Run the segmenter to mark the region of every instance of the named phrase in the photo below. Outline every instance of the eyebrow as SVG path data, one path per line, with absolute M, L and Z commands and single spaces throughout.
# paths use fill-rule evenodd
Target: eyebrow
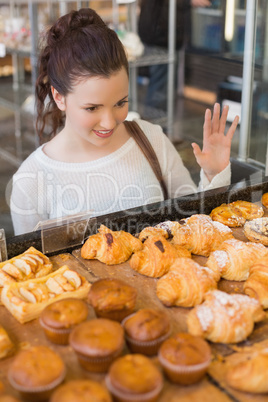
M 87 103 L 81 106 L 84 107 L 89 107 L 89 106 L 91 107 L 104 106 L 101 104 Z M 117 103 L 121 102 L 125 100 L 126 100 L 126 97 L 127 99 L 129 95 L 126 95 L 126 96 L 116 102 Z

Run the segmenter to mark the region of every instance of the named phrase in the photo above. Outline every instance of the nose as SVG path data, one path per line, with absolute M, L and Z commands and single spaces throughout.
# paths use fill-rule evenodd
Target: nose
M 112 129 L 114 128 L 117 123 L 116 116 L 116 114 L 114 110 L 107 110 L 102 113 L 102 114 L 100 123 L 102 127 L 103 128 L 107 130 Z

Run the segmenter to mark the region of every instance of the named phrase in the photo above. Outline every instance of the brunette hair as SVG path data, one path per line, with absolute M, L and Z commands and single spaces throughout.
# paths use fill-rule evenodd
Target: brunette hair
M 128 74 L 128 62 L 124 48 L 115 31 L 109 28 L 95 11 L 89 8 L 83 8 L 78 11 L 73 11 L 59 18 L 45 34 L 45 46 L 40 54 L 39 61 L 39 75 L 36 81 L 35 91 L 36 95 L 36 109 L 37 113 L 36 128 L 41 141 L 43 140 L 43 135 L 46 125 L 50 126 L 49 138 L 53 137 L 64 122 L 64 115 L 58 108 L 53 98 L 51 90 L 52 85 L 61 95 L 65 96 L 72 91 L 74 84 L 83 79 L 96 76 L 107 77 L 114 73 L 119 71 L 123 66 Z

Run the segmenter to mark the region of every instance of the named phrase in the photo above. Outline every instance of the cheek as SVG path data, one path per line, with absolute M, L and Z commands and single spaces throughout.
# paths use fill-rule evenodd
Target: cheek
M 128 114 L 128 107 L 124 107 L 124 108 L 119 110 L 117 116 L 117 120 L 121 122 L 123 122 L 126 118 Z

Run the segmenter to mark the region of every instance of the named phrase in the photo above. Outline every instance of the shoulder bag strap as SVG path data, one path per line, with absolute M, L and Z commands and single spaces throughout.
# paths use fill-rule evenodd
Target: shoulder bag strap
M 168 193 L 166 185 L 163 179 L 161 168 L 156 154 L 150 142 L 136 121 L 124 121 L 125 126 L 128 132 L 131 136 L 136 142 L 139 147 L 148 161 L 152 169 L 160 184 L 165 200 L 168 199 Z

